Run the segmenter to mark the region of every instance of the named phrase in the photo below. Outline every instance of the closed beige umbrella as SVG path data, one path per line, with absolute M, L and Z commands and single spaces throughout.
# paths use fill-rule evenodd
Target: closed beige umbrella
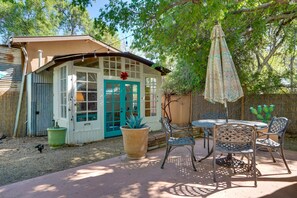
M 212 42 L 208 62 L 205 89 L 204 98 L 210 102 L 215 103 L 217 102 L 225 105 L 226 111 L 226 117 L 228 120 L 228 111 L 227 102 L 234 102 L 243 96 L 243 92 L 238 76 L 235 66 L 225 40 L 225 35 L 220 25 L 215 25 L 212 32 L 211 37 Z

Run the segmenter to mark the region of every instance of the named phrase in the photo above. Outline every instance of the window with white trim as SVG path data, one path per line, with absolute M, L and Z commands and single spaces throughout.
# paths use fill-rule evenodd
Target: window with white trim
M 135 78 L 140 79 L 140 63 L 137 61 L 126 58 L 125 59 L 125 70 L 128 74 L 130 78 Z
M 97 73 L 89 72 L 77 72 L 76 75 L 77 75 L 76 88 L 76 121 L 78 122 L 91 121 L 98 120 L 97 104 L 98 100 L 97 93 Z
M 103 60 L 104 75 L 107 76 L 120 76 L 121 72 L 121 57 L 104 57 Z
M 145 116 L 147 117 L 156 116 L 157 110 L 157 91 L 156 93 L 157 86 L 157 82 L 156 78 L 148 77 L 146 77 L 145 80 Z
M 60 117 L 62 118 L 66 118 L 67 116 L 67 84 L 67 67 L 65 66 L 60 69 Z

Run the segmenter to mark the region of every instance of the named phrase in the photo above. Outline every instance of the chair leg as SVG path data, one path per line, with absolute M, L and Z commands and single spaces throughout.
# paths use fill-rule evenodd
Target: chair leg
M 291 174 L 291 172 L 289 168 L 285 159 L 284 152 L 283 151 L 283 147 L 281 147 L 281 156 L 287 169 L 289 174 Z
M 257 181 L 256 168 L 255 153 L 252 154 L 252 159 L 250 160 L 252 160 L 251 164 L 252 163 L 253 170 L 254 184 L 256 188 L 257 186 Z
M 216 164 L 215 151 L 213 151 L 213 181 L 216 182 L 217 182 L 216 179 Z
M 167 145 L 166 148 L 166 152 L 162 163 L 161 168 L 162 170 L 164 167 L 165 161 L 166 161 L 169 155 L 171 148 L 172 147 Z
M 272 149 L 271 148 L 267 148 L 272 158 L 274 163 L 276 162 L 276 161 L 272 153 Z
M 198 171 L 197 170 L 195 166 L 194 161 L 196 161 L 196 159 L 194 153 L 194 146 L 191 146 L 191 157 L 192 165 L 194 169 L 194 171 Z
M 203 134 L 204 133 L 203 137 L 204 141 L 204 145 L 203 143 L 205 149 L 206 145 L 206 132 L 204 130 Z
M 207 135 L 207 148 L 208 146 L 207 150 L 208 148 L 208 154 L 210 152 L 209 141 L 209 132 Z

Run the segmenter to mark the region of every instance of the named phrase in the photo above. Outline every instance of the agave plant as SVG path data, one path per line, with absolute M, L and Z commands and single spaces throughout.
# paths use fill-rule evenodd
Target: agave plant
M 127 119 L 126 123 L 128 126 L 128 127 L 133 129 L 144 128 L 146 123 L 142 123 L 143 117 L 136 116 L 135 117 L 132 113 L 129 118 L 128 116 Z

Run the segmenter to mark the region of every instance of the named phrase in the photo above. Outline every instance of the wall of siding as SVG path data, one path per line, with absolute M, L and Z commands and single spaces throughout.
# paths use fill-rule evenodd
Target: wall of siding
M 1 72 L 0 83 L 0 135 L 4 134 L 8 136 L 12 136 L 13 134 L 15 120 L 20 90 L 22 75 L 22 53 L 20 49 L 14 48 L 10 48 L 6 46 L 0 46 L 0 74 Z M 24 92 L 22 103 L 21 111 L 20 113 L 19 124 L 17 132 L 17 136 L 22 136 L 26 135 L 26 93 Z

